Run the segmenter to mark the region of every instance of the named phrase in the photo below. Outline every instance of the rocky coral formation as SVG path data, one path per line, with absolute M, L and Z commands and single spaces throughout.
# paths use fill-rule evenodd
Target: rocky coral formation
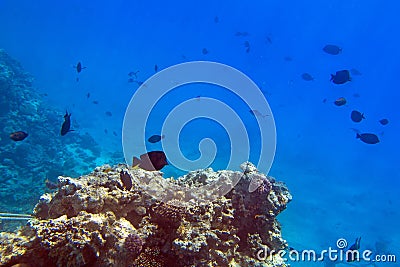
M 228 176 L 240 175 L 241 179 L 229 193 L 211 202 L 194 205 L 176 205 L 159 201 L 151 196 L 140 183 L 140 179 L 165 181 L 160 172 L 150 172 L 139 169 L 132 169 L 125 165 L 97 167 L 92 173 L 78 178 L 59 177 L 59 188 L 56 192 L 43 195 L 34 210 L 35 217 L 17 233 L 0 233 L 0 266 L 11 266 L 18 263 L 27 263 L 31 266 L 282 266 L 287 266 L 279 255 L 273 254 L 265 260 L 259 260 L 256 255 L 261 249 L 268 251 L 284 249 L 288 246 L 281 236 L 280 227 L 276 217 L 292 198 L 285 185 L 257 171 L 251 163 L 241 165 L 243 172 L 221 171 Z M 190 173 L 185 176 L 168 182 L 194 187 L 198 184 L 205 184 L 218 174 L 208 169 Z M 263 183 L 251 194 L 248 189 L 251 181 L 255 176 Z M 131 177 L 132 182 L 127 189 L 127 174 Z
M 1 130 L 0 135 L 0 181 L 2 185 L 0 189 L 0 212 L 29 213 L 40 196 L 45 190 L 44 180 L 47 178 L 56 182 L 58 175 L 66 175 L 75 176 L 90 172 L 96 165 L 95 160 L 100 156 L 100 149 L 92 137 L 87 134 L 81 134 L 77 131 L 61 138 L 60 129 L 65 111 L 49 107 L 43 99 L 43 95 L 38 93 L 37 89 L 33 87 L 33 77 L 24 71 L 19 63 L 8 55 L 5 51 L 0 49 L 0 126 Z M 29 136 L 23 141 L 15 142 L 10 139 L 10 133 L 21 130 L 28 132 Z M 0 225 L 4 229 L 9 229 L 4 220 Z

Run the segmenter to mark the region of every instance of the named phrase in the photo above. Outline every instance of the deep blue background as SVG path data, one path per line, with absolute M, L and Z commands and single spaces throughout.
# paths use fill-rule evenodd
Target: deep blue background
M 177 63 L 194 60 L 211 60 L 230 65 L 244 72 L 258 84 L 265 94 L 274 114 L 277 128 L 277 155 L 270 174 L 287 183 L 294 197 L 287 210 L 280 216 L 284 236 L 293 247 L 322 249 L 333 245 L 342 236 L 351 242 L 358 236 L 362 236 L 362 248 L 374 248 L 376 241 L 384 242 L 391 252 L 399 251 L 400 232 L 398 228 L 400 199 L 399 136 L 400 128 L 398 74 L 400 65 L 398 1 L 260 1 L 249 3 L 242 1 L 102 1 L 98 2 L 72 1 L 2 1 L 0 3 L 0 46 L 22 63 L 26 70 L 36 77 L 35 86 L 48 95 L 49 105 L 73 112 L 73 124 L 81 131 L 86 131 L 93 135 L 106 151 L 121 150 L 121 129 L 125 108 L 138 85 L 127 82 L 129 72 L 139 70 L 138 77 L 142 81 L 153 75 L 155 63 L 161 69 Z M 345 85 L 334 85 L 329 80 L 331 74 L 338 70 L 355 68 L 363 74 Z M 349 128 L 356 128 L 363 132 L 378 133 L 381 142 L 376 145 L 366 145 L 355 138 L 355 132 Z M 340 45 L 344 52 L 337 56 L 328 55 L 321 50 L 327 43 Z M 352 108 L 365 112 L 366 120 L 359 124 L 353 123 L 349 117 Z M 77 75 L 73 67 L 80 60 L 87 68 L 79 75 L 80 81 L 76 81 Z M 340 96 L 346 97 L 349 103 L 341 108 L 332 104 Z M 307 82 L 300 78 L 303 72 L 311 73 L 316 80 Z M 384 118 L 390 119 L 387 126 L 379 125 L 378 120 Z M 251 43 L 250 53 L 245 52 L 244 41 Z M 234 36 L 237 31 L 250 33 L 245 37 Z M 210 52 L 206 55 L 201 54 L 203 47 Z M 105 116 L 106 111 L 112 112 L 113 116 Z M 111 135 L 114 130 L 119 136 Z

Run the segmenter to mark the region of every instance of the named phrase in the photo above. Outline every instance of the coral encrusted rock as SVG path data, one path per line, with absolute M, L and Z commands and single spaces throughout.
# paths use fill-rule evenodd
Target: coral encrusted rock
M 0 233 L 0 266 L 12 266 L 19 263 L 25 266 L 191 266 L 287 266 L 284 260 L 277 254 L 270 253 L 265 259 L 257 257 L 260 251 L 267 252 L 287 249 L 287 243 L 281 236 L 280 226 L 275 217 L 284 210 L 291 197 L 287 187 L 282 183 L 261 173 L 250 162 L 241 165 L 243 172 L 223 171 L 215 172 L 210 169 L 195 171 L 177 179 L 164 179 L 161 172 L 150 172 L 120 164 L 113 167 L 107 165 L 96 168 L 92 173 L 76 178 L 59 176 L 59 188 L 55 193 L 42 195 L 34 211 L 35 218 L 30 221 L 16 233 Z M 161 184 L 167 181 L 181 186 L 194 187 L 212 182 L 214 177 L 223 176 L 242 177 L 229 192 L 215 200 L 195 205 L 175 205 L 157 200 L 140 183 L 141 178 Z M 253 179 L 259 179 L 259 187 L 250 194 L 249 185 Z

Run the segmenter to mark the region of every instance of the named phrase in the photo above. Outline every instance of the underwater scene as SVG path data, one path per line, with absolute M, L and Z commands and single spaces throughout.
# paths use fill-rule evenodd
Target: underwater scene
M 63 266 L 295 266 L 304 267 L 399 266 L 400 256 L 400 139 L 400 125 L 398 73 L 400 66 L 398 1 L 209 1 L 25 1 L 0 0 L 0 165 L 0 266 L 10 267 Z

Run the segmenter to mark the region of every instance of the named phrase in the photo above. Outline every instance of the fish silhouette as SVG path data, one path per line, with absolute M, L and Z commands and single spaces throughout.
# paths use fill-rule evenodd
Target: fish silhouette
M 70 113 L 69 115 L 67 110 L 66 113 L 64 116 L 64 121 L 61 128 L 61 136 L 63 136 L 67 134 L 68 132 L 73 131 L 75 131 L 70 129 L 71 124 L 70 119 L 71 115 Z
M 23 131 L 16 131 L 18 132 L 14 132 L 10 134 L 10 139 L 12 139 L 14 141 L 21 141 L 25 139 L 28 135 L 29 134 Z
M 133 157 L 133 166 L 136 167 L 149 171 L 157 171 L 161 169 L 166 165 L 168 165 L 168 164 L 165 153 L 162 151 L 152 151 L 141 155 L 139 160 L 137 157 Z

